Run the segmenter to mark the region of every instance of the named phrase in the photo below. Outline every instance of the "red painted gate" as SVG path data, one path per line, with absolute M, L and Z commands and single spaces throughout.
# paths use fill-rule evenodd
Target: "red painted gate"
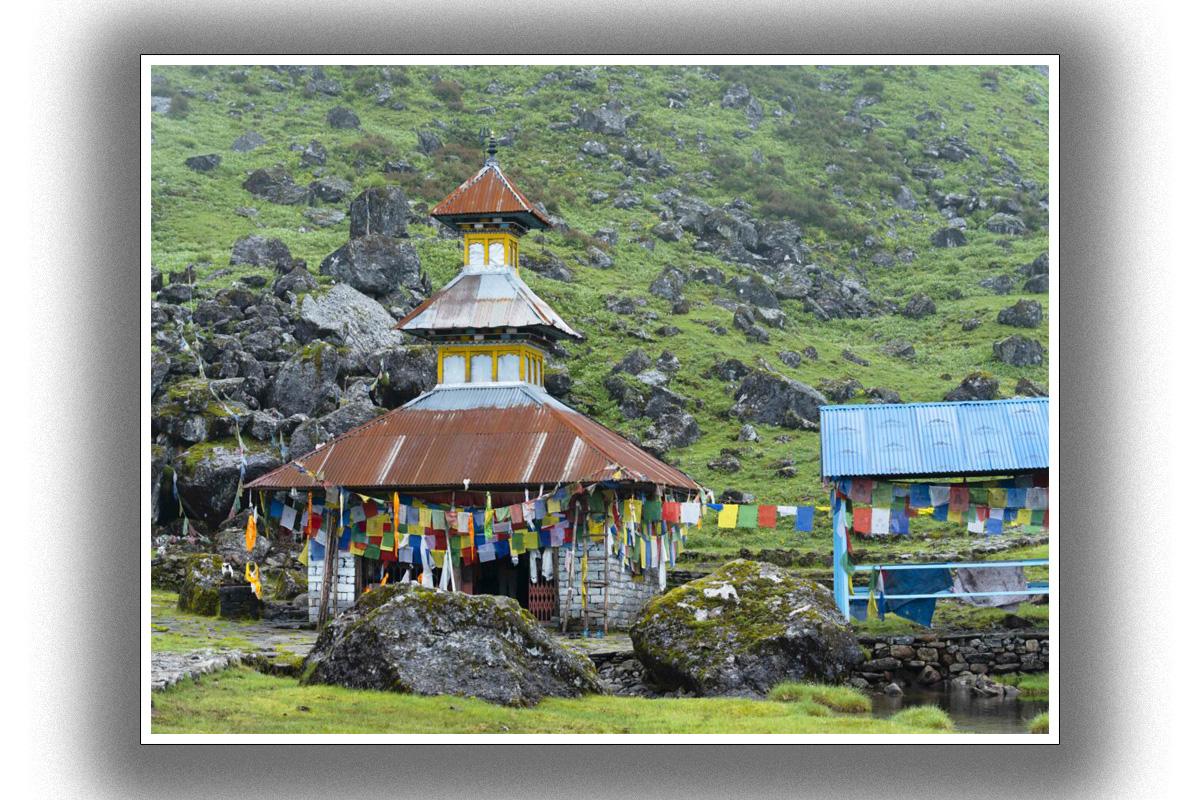
M 544 581 L 536 584 L 530 582 L 528 596 L 528 609 L 539 622 L 551 622 L 558 612 L 558 602 L 556 581 Z

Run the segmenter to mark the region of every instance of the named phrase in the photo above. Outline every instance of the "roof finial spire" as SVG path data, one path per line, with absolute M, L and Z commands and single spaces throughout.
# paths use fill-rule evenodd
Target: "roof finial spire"
M 497 148 L 497 143 L 494 134 L 494 130 L 489 130 L 489 137 L 487 149 L 487 159 L 485 160 L 485 164 L 494 164 L 498 163 L 496 158 Z

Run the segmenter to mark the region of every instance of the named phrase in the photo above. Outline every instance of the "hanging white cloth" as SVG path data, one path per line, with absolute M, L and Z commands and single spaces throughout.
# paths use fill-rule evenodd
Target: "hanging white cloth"
M 407 584 L 412 582 L 411 574 L 411 569 L 406 569 L 404 574 L 400 581 L 401 584 Z
M 438 586 L 438 589 L 442 591 L 450 591 L 452 584 L 451 578 L 453 571 L 450 555 L 450 551 L 446 549 L 441 570 L 441 574 Z
M 530 584 L 537 584 L 539 575 L 539 552 L 537 549 L 529 550 L 529 564 Z
M 554 551 L 550 548 L 546 548 L 542 553 L 542 576 L 545 581 L 549 581 L 554 578 L 553 563 L 552 555 Z
M 422 536 L 420 550 L 422 566 L 421 581 L 421 585 L 427 588 L 433 588 L 432 558 L 424 537 Z
M 666 560 L 662 551 L 663 545 L 663 537 L 657 537 L 659 550 L 658 555 L 658 582 L 660 591 L 664 591 L 666 587 Z

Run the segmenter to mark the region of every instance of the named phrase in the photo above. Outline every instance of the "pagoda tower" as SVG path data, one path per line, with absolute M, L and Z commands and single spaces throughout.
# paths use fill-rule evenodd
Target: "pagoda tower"
M 555 340 L 582 338 L 522 281 L 519 274 L 520 239 L 528 230 L 549 228 L 549 220 L 504 175 L 496 158 L 495 140 L 491 138 L 483 167 L 431 210 L 431 216 L 462 236 L 463 269 L 456 278 L 399 321 L 397 329 L 437 344 L 438 386 L 498 383 L 521 383 L 543 387 L 546 347 Z

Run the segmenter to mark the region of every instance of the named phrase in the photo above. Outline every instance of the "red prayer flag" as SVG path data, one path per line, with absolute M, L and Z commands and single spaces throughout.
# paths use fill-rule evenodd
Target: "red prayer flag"
M 523 509 L 521 503 L 516 503 L 509 506 L 510 514 L 510 519 L 514 527 L 518 527 L 524 523 Z
M 853 511 L 853 528 L 855 532 L 869 534 L 871 530 L 872 507 L 868 506 L 858 506 Z
M 680 503 L 672 501 L 664 501 L 662 507 L 662 521 L 669 523 L 680 523 Z
M 758 526 L 761 528 L 775 528 L 777 520 L 777 507 L 773 505 L 760 505 L 758 508 Z
M 955 486 L 950 488 L 949 499 L 949 510 L 953 512 L 965 512 L 968 506 L 970 497 L 968 488 L 964 486 Z

